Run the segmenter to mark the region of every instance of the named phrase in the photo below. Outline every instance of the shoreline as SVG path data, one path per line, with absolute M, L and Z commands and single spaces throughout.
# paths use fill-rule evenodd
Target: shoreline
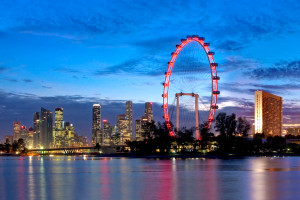
M 189 159 L 193 158 L 208 159 L 244 159 L 254 157 L 300 157 L 300 154 L 276 154 L 256 155 L 225 155 L 227 156 L 221 155 L 203 155 L 199 154 L 193 155 L 145 155 L 125 154 L 54 154 L 34 155 L 28 155 L 14 154 L 10 154 L 4 153 L 6 154 L 0 154 L 0 157 L 38 157 L 42 156 L 45 157 L 60 156 L 64 156 L 69 157 L 67 156 L 86 157 L 107 158 L 133 158 L 158 159 Z

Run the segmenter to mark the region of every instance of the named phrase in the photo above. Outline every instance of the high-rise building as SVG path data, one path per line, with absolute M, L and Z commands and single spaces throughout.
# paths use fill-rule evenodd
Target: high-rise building
M 14 140 L 16 140 L 17 141 L 20 137 L 21 123 L 22 122 L 17 121 L 19 122 L 13 122 L 13 129 L 14 133 L 13 131 L 13 136 Z
M 55 128 L 60 129 L 64 128 L 63 127 L 63 108 L 55 108 Z
M 132 137 L 133 129 L 133 118 L 132 105 L 132 101 L 127 101 L 126 104 L 126 111 L 125 113 L 127 121 L 128 121 L 127 126 L 127 134 L 131 135 L 129 136 Z
M 53 128 L 53 147 L 59 148 L 60 147 L 69 147 L 68 142 L 66 136 L 66 132 L 64 127 L 63 116 L 63 108 L 55 108 L 55 118 L 54 116 L 55 122 L 54 121 L 55 126 Z
M 29 127 L 28 132 L 28 136 L 26 141 L 25 142 L 27 148 L 32 149 L 33 148 L 33 144 L 34 130 L 32 127 Z
M 74 141 L 75 129 L 73 125 L 74 124 L 69 123 L 71 122 L 66 122 L 64 126 L 65 128 L 65 133 L 64 142 L 67 143 L 63 146 L 73 147 L 75 146 Z
M 40 122 L 41 124 L 39 112 L 35 112 L 33 116 L 33 132 L 34 130 L 33 137 L 33 148 L 39 148 L 41 146 L 40 143 Z
M 135 140 L 140 141 L 142 140 L 142 130 L 141 126 L 142 128 L 141 123 L 141 119 L 137 119 L 139 120 L 135 120 Z
M 145 105 L 145 117 L 146 117 L 148 122 L 152 122 L 153 120 L 153 115 L 152 106 L 152 102 L 146 102 Z
M 50 148 L 52 144 L 53 140 L 53 134 L 52 136 L 53 126 L 52 128 L 53 120 L 53 113 L 49 110 L 47 110 L 42 107 L 41 110 L 41 116 L 40 121 L 41 119 L 40 130 L 40 143 L 41 147 L 46 148 Z
M 93 116 L 92 133 L 92 145 L 94 145 L 95 146 L 98 142 L 101 146 L 102 141 L 101 128 L 101 108 L 100 104 L 94 104 L 93 107 Z
M 119 145 L 124 145 L 126 141 L 126 140 L 130 140 L 130 137 L 128 133 L 127 135 L 127 130 L 128 120 L 126 119 L 126 115 L 118 115 L 117 118 L 117 133 L 116 133 L 119 138 Z
M 103 120 L 103 126 L 102 131 L 104 140 L 103 138 L 103 145 L 106 146 L 112 145 L 111 144 L 112 130 L 113 128 L 107 120 Z
M 277 136 L 281 136 L 282 134 L 282 125 L 283 121 L 282 114 L 282 97 L 277 96 L 263 91 L 255 91 L 255 124 L 254 122 L 255 129 L 255 133 L 263 133 L 266 135 Z
M 137 141 L 144 140 L 144 133 L 147 131 L 149 123 L 153 122 L 153 117 L 152 102 L 146 102 L 145 105 L 145 115 L 140 118 L 140 120 L 136 120 L 135 123 L 135 138 Z

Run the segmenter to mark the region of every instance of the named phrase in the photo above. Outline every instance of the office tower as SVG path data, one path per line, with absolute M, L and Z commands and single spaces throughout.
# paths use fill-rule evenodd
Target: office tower
M 101 108 L 100 104 L 94 104 L 93 107 L 93 116 L 92 133 L 92 144 L 94 147 L 97 143 L 101 144 L 102 143 L 101 136 Z
M 59 148 L 62 147 L 68 147 L 68 141 L 65 140 L 67 140 L 65 130 L 63 119 L 63 108 L 55 108 L 55 118 L 54 116 L 55 121 L 55 125 L 53 128 L 53 147 Z
M 141 120 L 139 119 L 140 120 L 135 120 L 135 140 L 137 141 L 141 141 L 142 139 L 142 133 L 141 124 Z
M 73 125 L 74 124 L 72 124 L 69 122 L 65 122 L 64 126 L 65 128 L 65 136 L 63 140 L 64 143 L 66 143 L 62 146 L 73 147 L 75 146 L 74 141 L 75 129 Z
M 131 135 L 129 136 L 132 137 L 133 129 L 133 118 L 132 105 L 132 101 L 127 101 L 126 104 L 126 112 L 125 114 L 128 122 L 127 125 L 127 134 Z
M 146 102 L 145 105 L 145 117 L 146 117 L 148 122 L 152 122 L 153 120 L 153 115 L 152 106 L 152 102 Z
M 13 138 L 16 142 L 20 137 L 21 123 L 22 122 L 13 122 L 13 132 L 14 130 L 13 134 Z
M 53 113 L 49 110 L 47 110 L 43 108 L 41 108 L 41 116 L 40 121 L 41 119 L 40 126 L 40 144 L 42 148 L 50 148 L 52 144 L 53 136 L 52 137 L 53 126 L 52 128 L 53 120 Z
M 254 122 L 255 128 L 255 133 L 263 133 L 266 135 L 276 136 L 281 136 L 282 134 L 282 97 L 277 96 L 263 91 L 255 91 L 255 124 Z
M 27 148 L 32 149 L 33 148 L 33 144 L 34 130 L 32 127 L 29 127 L 28 132 L 28 136 L 26 142 L 27 143 L 25 143 Z
M 27 126 L 21 125 L 20 130 L 20 134 L 18 139 L 23 139 L 24 144 L 28 147 L 28 138 L 29 134 L 28 136 L 28 131 L 26 127 Z
M 117 137 L 119 137 L 118 145 L 124 145 L 127 139 L 128 141 L 130 138 L 129 134 L 127 134 L 127 128 L 128 120 L 126 119 L 126 115 L 118 115 L 117 118 Z
M 34 133 L 33 134 L 33 148 L 39 148 L 40 146 L 40 121 L 41 123 L 40 118 L 39 112 L 35 112 L 33 116 L 33 129 Z
M 111 144 L 112 130 L 113 128 L 107 120 L 103 120 L 103 126 L 102 131 L 104 140 L 103 138 L 103 145 L 106 146 L 112 145 Z
M 152 103 L 150 102 L 146 102 L 145 105 L 145 115 L 140 118 L 140 120 L 136 120 L 135 123 L 135 136 L 137 141 L 144 140 L 145 138 L 144 136 L 147 130 L 150 123 L 153 122 L 153 116 Z
M 59 130 L 63 128 L 62 125 L 63 127 L 63 108 L 55 108 L 55 128 L 57 128 Z

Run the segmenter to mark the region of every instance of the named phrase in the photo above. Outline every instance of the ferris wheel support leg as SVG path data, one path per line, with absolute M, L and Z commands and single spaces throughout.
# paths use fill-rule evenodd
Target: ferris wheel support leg
M 195 123 L 196 127 L 196 140 L 199 140 L 200 136 L 199 131 L 199 120 L 198 105 L 198 97 L 200 96 L 196 95 L 195 96 L 195 115 L 196 123 L 195 121 L 196 125 Z
M 178 137 L 179 127 L 179 97 L 176 93 L 177 102 L 176 107 L 176 133 Z

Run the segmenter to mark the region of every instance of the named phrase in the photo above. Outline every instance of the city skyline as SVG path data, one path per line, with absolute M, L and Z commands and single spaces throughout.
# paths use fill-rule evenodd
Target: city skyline
M 186 35 L 196 34 L 206 37 L 205 41 L 210 42 L 212 50 L 216 52 L 215 59 L 219 63 L 220 87 L 219 112 L 234 112 L 253 121 L 254 105 L 253 91 L 260 89 L 283 97 L 283 124 L 299 124 L 299 103 L 297 77 L 300 67 L 298 43 L 300 33 L 298 6 L 297 2 L 260 2 L 257 8 L 258 1 L 233 3 L 225 2 L 217 3 L 209 2 L 163 3 L 158 1 L 125 3 L 121 1 L 115 2 L 114 7 L 107 1 L 97 6 L 97 2 L 91 2 L 81 6 L 87 9 L 80 9 L 80 3 L 74 4 L 66 1 L 60 4 L 54 1 L 38 3 L 15 3 L 0 3 L 1 16 L 3 20 L 0 24 L 0 93 L 1 97 L 0 102 L 0 136 L 11 134 L 13 121 L 20 121 L 27 126 L 32 123 L 32 115 L 42 107 L 48 108 L 63 107 L 66 118 L 74 123 L 80 134 L 91 137 L 91 105 L 98 101 L 103 107 L 103 118 L 114 124 L 118 114 L 124 113 L 126 100 L 133 100 L 133 120 L 143 115 L 144 102 L 153 101 L 154 121 L 162 121 L 162 85 L 170 54 Z M 59 12 L 62 7 L 66 12 Z M 180 12 L 184 10 L 190 10 L 190 12 Z M 47 12 L 41 12 L 50 7 Z

